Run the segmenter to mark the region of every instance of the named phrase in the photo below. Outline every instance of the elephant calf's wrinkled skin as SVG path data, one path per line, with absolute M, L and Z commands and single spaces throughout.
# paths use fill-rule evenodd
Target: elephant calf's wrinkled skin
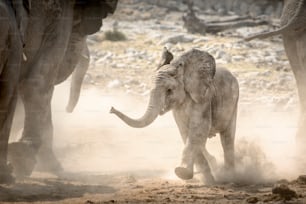
M 153 89 L 151 90 L 150 101 L 146 112 L 140 119 L 132 119 L 112 107 L 111 112 L 115 114 L 130 126 L 139 128 L 144 127 L 150 124 L 160 115 L 172 110 L 176 122 L 185 145 L 182 157 L 181 165 L 174 170 L 177 176 L 183 179 L 192 179 L 194 171 L 193 168 L 194 164 L 203 175 L 206 183 L 213 183 L 214 179 L 209 164 L 215 159 L 207 151 L 205 147 L 207 138 L 219 132 L 224 152 L 225 167 L 230 170 L 234 170 L 234 143 L 236 123 L 237 104 L 239 96 L 239 86 L 235 77 L 227 70 L 223 68 L 215 68 L 215 61 L 213 57 L 205 51 L 201 51 L 197 49 L 191 49 L 169 64 L 165 64 L 159 68 L 156 74 Z

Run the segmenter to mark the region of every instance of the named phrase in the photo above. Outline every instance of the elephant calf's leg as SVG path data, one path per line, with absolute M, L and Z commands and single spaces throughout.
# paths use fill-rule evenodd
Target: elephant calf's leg
M 225 169 L 227 169 L 231 171 L 234 171 L 235 167 L 235 150 L 234 145 L 235 141 L 235 131 L 236 121 L 232 121 L 232 124 L 230 125 L 228 129 L 220 133 L 221 141 L 224 153 L 224 159 Z
M 181 165 L 180 166 L 175 168 L 175 174 L 180 178 L 184 180 L 188 180 L 193 178 L 194 170 L 194 156 L 192 155 L 193 153 L 193 147 L 190 145 L 186 144 L 184 149 L 183 152 L 182 156 Z
M 194 142 L 196 141 L 189 141 L 188 137 L 186 145 L 183 152 L 181 166 L 176 168 L 175 171 L 176 175 L 180 178 L 186 180 L 191 179 L 193 178 L 194 170 L 194 164 L 196 164 L 197 169 L 203 174 L 206 184 L 210 184 L 214 183 L 214 178 L 212 174 L 207 160 L 203 153 L 201 146 L 202 145 L 202 141 Z
M 204 182 L 207 184 L 211 184 L 215 183 L 214 177 L 213 176 L 211 172 L 211 170 L 209 164 L 207 160 L 202 152 L 203 151 L 200 151 L 196 153 L 195 158 L 195 164 L 198 171 L 202 174 L 204 178 Z

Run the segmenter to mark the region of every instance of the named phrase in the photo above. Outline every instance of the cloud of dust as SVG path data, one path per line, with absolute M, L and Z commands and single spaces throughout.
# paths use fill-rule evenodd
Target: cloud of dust
M 66 170 L 76 172 L 94 172 L 105 173 L 136 172 L 143 175 L 148 175 L 154 172 L 163 172 L 160 176 L 177 179 L 173 171 L 180 161 L 183 144 L 177 127 L 171 113 L 159 118 L 150 126 L 142 129 L 136 129 L 129 127 L 108 111 L 112 105 L 131 116 L 138 117 L 144 113 L 148 100 L 121 92 L 104 93 L 98 89 L 83 89 L 79 102 L 74 112 L 70 114 L 65 112 L 69 94 L 69 82 L 56 88 L 53 100 L 53 119 L 55 132 L 54 141 L 54 148 L 56 154 Z M 243 183 L 263 183 L 283 178 L 288 179 L 293 179 L 297 177 L 298 173 L 295 163 L 295 135 L 297 123 L 297 112 L 283 112 L 261 108 L 254 108 L 243 112 L 241 110 L 237 122 L 236 145 L 236 173 L 233 175 L 222 169 L 223 163 L 223 152 L 219 137 L 215 137 L 208 140 L 207 147 L 208 151 L 216 157 L 221 168 L 213 172 L 219 182 L 227 181 Z
M 164 117 L 159 117 L 153 124 L 146 128 L 140 129 L 135 129 L 128 126 L 114 115 L 109 113 L 111 106 L 113 106 L 135 118 L 140 116 L 144 113 L 148 100 L 122 92 L 116 92 L 106 93 L 94 88 L 82 90 L 80 100 L 75 110 L 71 115 L 65 112 L 66 101 L 68 101 L 69 83 L 60 86 L 56 89 L 53 101 L 53 117 L 55 133 L 54 144 L 56 152 L 65 169 L 69 171 L 84 171 L 108 173 L 119 172 L 137 172 L 141 174 L 145 171 L 148 173 L 164 171 L 171 171 L 177 164 L 179 160 L 182 147 L 182 142 L 171 114 Z
M 221 168 L 216 174 L 219 181 L 229 181 L 247 184 L 266 183 L 275 181 L 281 179 L 295 179 L 299 174 L 297 166 L 295 140 L 295 135 L 297 127 L 297 111 L 288 112 L 280 111 L 274 108 L 261 107 L 255 107 L 249 106 L 247 111 L 243 112 L 240 112 L 237 122 L 236 143 L 236 171 L 234 174 L 230 174 Z

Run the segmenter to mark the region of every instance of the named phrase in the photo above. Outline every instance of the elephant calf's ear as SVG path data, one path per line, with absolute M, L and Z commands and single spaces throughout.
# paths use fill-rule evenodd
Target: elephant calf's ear
M 169 51 L 168 50 L 166 47 L 164 47 L 162 55 L 162 58 L 159 64 L 157 69 L 158 69 L 163 66 L 167 64 L 171 64 L 170 63 L 173 59 L 173 54 Z

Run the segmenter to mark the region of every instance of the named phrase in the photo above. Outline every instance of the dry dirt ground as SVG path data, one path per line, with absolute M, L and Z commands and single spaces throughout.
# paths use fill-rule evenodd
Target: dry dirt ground
M 69 83 L 62 84 L 56 89 L 53 105 L 53 118 L 55 130 L 54 144 L 55 152 L 66 171 L 59 176 L 35 171 L 31 177 L 24 180 L 18 180 L 13 185 L 0 185 L 0 203 L 6 203 L 111 203 L 266 203 L 306 203 L 306 178 L 298 176 L 304 173 L 304 168 L 297 168 L 297 161 L 302 163 L 296 155 L 294 137 L 296 131 L 298 106 L 295 83 L 282 46 L 281 41 L 278 37 L 265 41 L 244 42 L 242 38 L 249 32 L 256 32 L 270 27 L 243 28 L 214 35 L 187 34 L 182 26 L 181 17 L 182 13 L 177 11 L 170 12 L 165 9 L 157 9 L 144 3 L 141 12 L 131 5 L 120 6 L 114 17 L 105 21 L 102 31 L 88 39 L 91 55 L 90 68 L 84 82 L 84 86 L 80 101 L 74 113 L 68 114 L 64 112 L 69 90 Z M 213 171 L 218 183 L 209 187 L 199 180 L 198 175 L 191 181 L 182 181 L 175 177 L 173 170 L 179 162 L 182 144 L 178 131 L 170 113 L 157 119 L 150 127 L 142 129 L 133 129 L 126 126 L 108 112 L 112 105 L 136 117 L 142 114 L 146 106 L 152 76 L 157 65 L 164 45 L 168 47 L 176 56 L 184 51 L 194 47 L 206 50 L 213 54 L 218 64 L 229 68 L 239 80 L 240 90 L 239 114 L 237 125 L 236 159 L 237 169 L 236 175 L 228 175 L 222 169 L 223 155 L 218 136 L 209 140 L 207 148 L 217 159 L 219 167 Z M 115 42 L 105 40 L 104 31 L 112 29 L 114 24 L 118 24 L 116 28 L 127 36 L 127 40 Z M 17 140 L 21 130 L 22 117 L 16 117 L 11 141 Z M 16 116 L 22 116 L 22 110 L 18 110 Z

